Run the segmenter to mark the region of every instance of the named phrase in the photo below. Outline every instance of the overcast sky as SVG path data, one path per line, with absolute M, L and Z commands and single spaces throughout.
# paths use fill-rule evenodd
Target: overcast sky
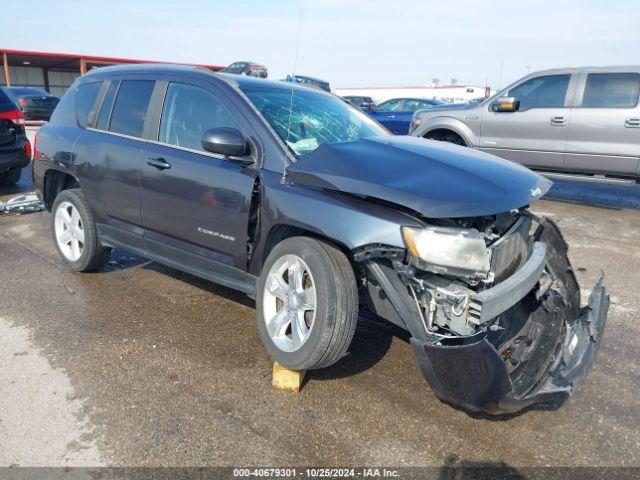
M 443 0 L 439 1 L 379 0 L 208 0 L 128 0 L 79 1 L 61 0 L 30 0 L 24 14 L 17 13 L 15 1 L 9 15 L 0 15 L 0 48 L 70 53 L 221 65 L 237 60 L 251 60 L 267 65 L 270 78 L 281 78 L 294 68 L 299 11 L 302 17 L 297 73 L 326 78 L 335 88 L 383 85 L 424 85 L 437 78 L 444 84 L 455 78 L 461 83 L 503 86 L 531 71 L 561 66 L 640 64 L 640 0 L 561 0 L 551 1 Z

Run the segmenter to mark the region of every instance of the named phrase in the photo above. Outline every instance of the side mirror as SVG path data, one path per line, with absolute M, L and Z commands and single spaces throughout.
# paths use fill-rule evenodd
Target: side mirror
M 209 152 L 231 157 L 242 157 L 248 154 L 249 148 L 247 139 L 240 131 L 234 128 L 224 127 L 207 129 L 204 133 L 201 142 L 204 149 Z M 250 163 L 254 163 L 252 159 Z
M 493 101 L 490 106 L 492 111 L 497 112 L 514 112 L 519 109 L 520 103 L 515 97 L 500 97 Z
M 364 104 L 362 108 L 365 110 L 367 110 L 373 113 L 377 112 L 377 106 L 378 105 L 370 103 L 372 104 Z

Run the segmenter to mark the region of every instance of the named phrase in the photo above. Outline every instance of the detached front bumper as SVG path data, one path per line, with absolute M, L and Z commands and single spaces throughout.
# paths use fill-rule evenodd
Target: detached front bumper
M 472 315 L 484 322 L 487 316 L 500 316 L 500 329 L 481 331 L 470 337 L 446 338 L 425 334 L 412 302 L 402 302 L 401 286 L 387 269 L 369 266 L 369 270 L 386 294 L 404 325 L 412 335 L 411 343 L 421 371 L 433 391 L 441 400 L 471 411 L 498 414 L 513 413 L 535 403 L 553 401 L 573 394 L 587 375 L 601 343 L 609 305 L 602 276 L 592 289 L 587 306 L 581 309 L 579 288 L 567 255 L 567 246 L 557 226 L 549 219 L 541 219 L 535 235 L 535 247 L 528 262 L 511 277 L 484 294 L 476 295 L 469 308 Z M 510 324 L 517 325 L 509 330 Z
M 553 359 L 552 365 L 534 389 L 521 395 L 516 394 L 517 387 L 508 372 L 505 361 L 486 336 L 472 343 L 452 346 L 439 345 L 412 338 L 411 343 L 421 371 L 432 389 L 440 399 L 471 411 L 495 414 L 513 413 L 535 403 L 552 401 L 567 395 L 572 395 L 586 376 L 601 342 L 609 304 L 602 278 L 594 287 L 589 299 L 589 305 L 573 323 L 568 325 L 560 349 L 552 354 L 558 357 L 537 358 L 539 363 Z M 541 311 L 533 312 L 530 322 L 540 321 L 540 316 L 549 317 L 550 323 L 567 322 L 566 312 L 561 309 L 549 312 L 543 306 Z M 541 345 L 539 355 L 543 355 L 545 346 Z

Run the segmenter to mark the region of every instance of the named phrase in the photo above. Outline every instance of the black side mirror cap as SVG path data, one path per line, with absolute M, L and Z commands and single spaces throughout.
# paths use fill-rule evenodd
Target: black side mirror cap
M 209 152 L 230 157 L 243 157 L 247 155 L 249 151 L 249 143 L 244 134 L 235 128 L 225 127 L 218 127 L 206 130 L 203 135 L 201 142 L 204 149 Z M 253 159 L 245 161 L 240 163 L 246 164 L 253 163 Z
M 514 112 L 518 110 L 520 106 L 520 103 L 518 99 L 514 97 L 500 97 L 493 101 L 490 106 L 491 110 L 495 112 Z

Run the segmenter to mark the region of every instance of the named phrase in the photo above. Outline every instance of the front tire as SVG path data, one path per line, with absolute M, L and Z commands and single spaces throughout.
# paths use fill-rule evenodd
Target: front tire
M 276 245 L 265 262 L 259 282 L 256 301 L 258 326 L 261 338 L 267 350 L 275 361 L 290 369 L 307 370 L 327 367 L 338 361 L 347 351 L 354 334 L 358 316 L 358 300 L 355 276 L 348 259 L 340 250 L 325 242 L 307 237 L 291 237 Z
M 54 242 L 61 257 L 74 271 L 83 272 L 95 270 L 106 264 L 112 250 L 101 245 L 99 240 L 95 223 L 89 207 L 80 189 L 62 190 L 57 196 L 53 204 L 51 219 L 51 230 Z

